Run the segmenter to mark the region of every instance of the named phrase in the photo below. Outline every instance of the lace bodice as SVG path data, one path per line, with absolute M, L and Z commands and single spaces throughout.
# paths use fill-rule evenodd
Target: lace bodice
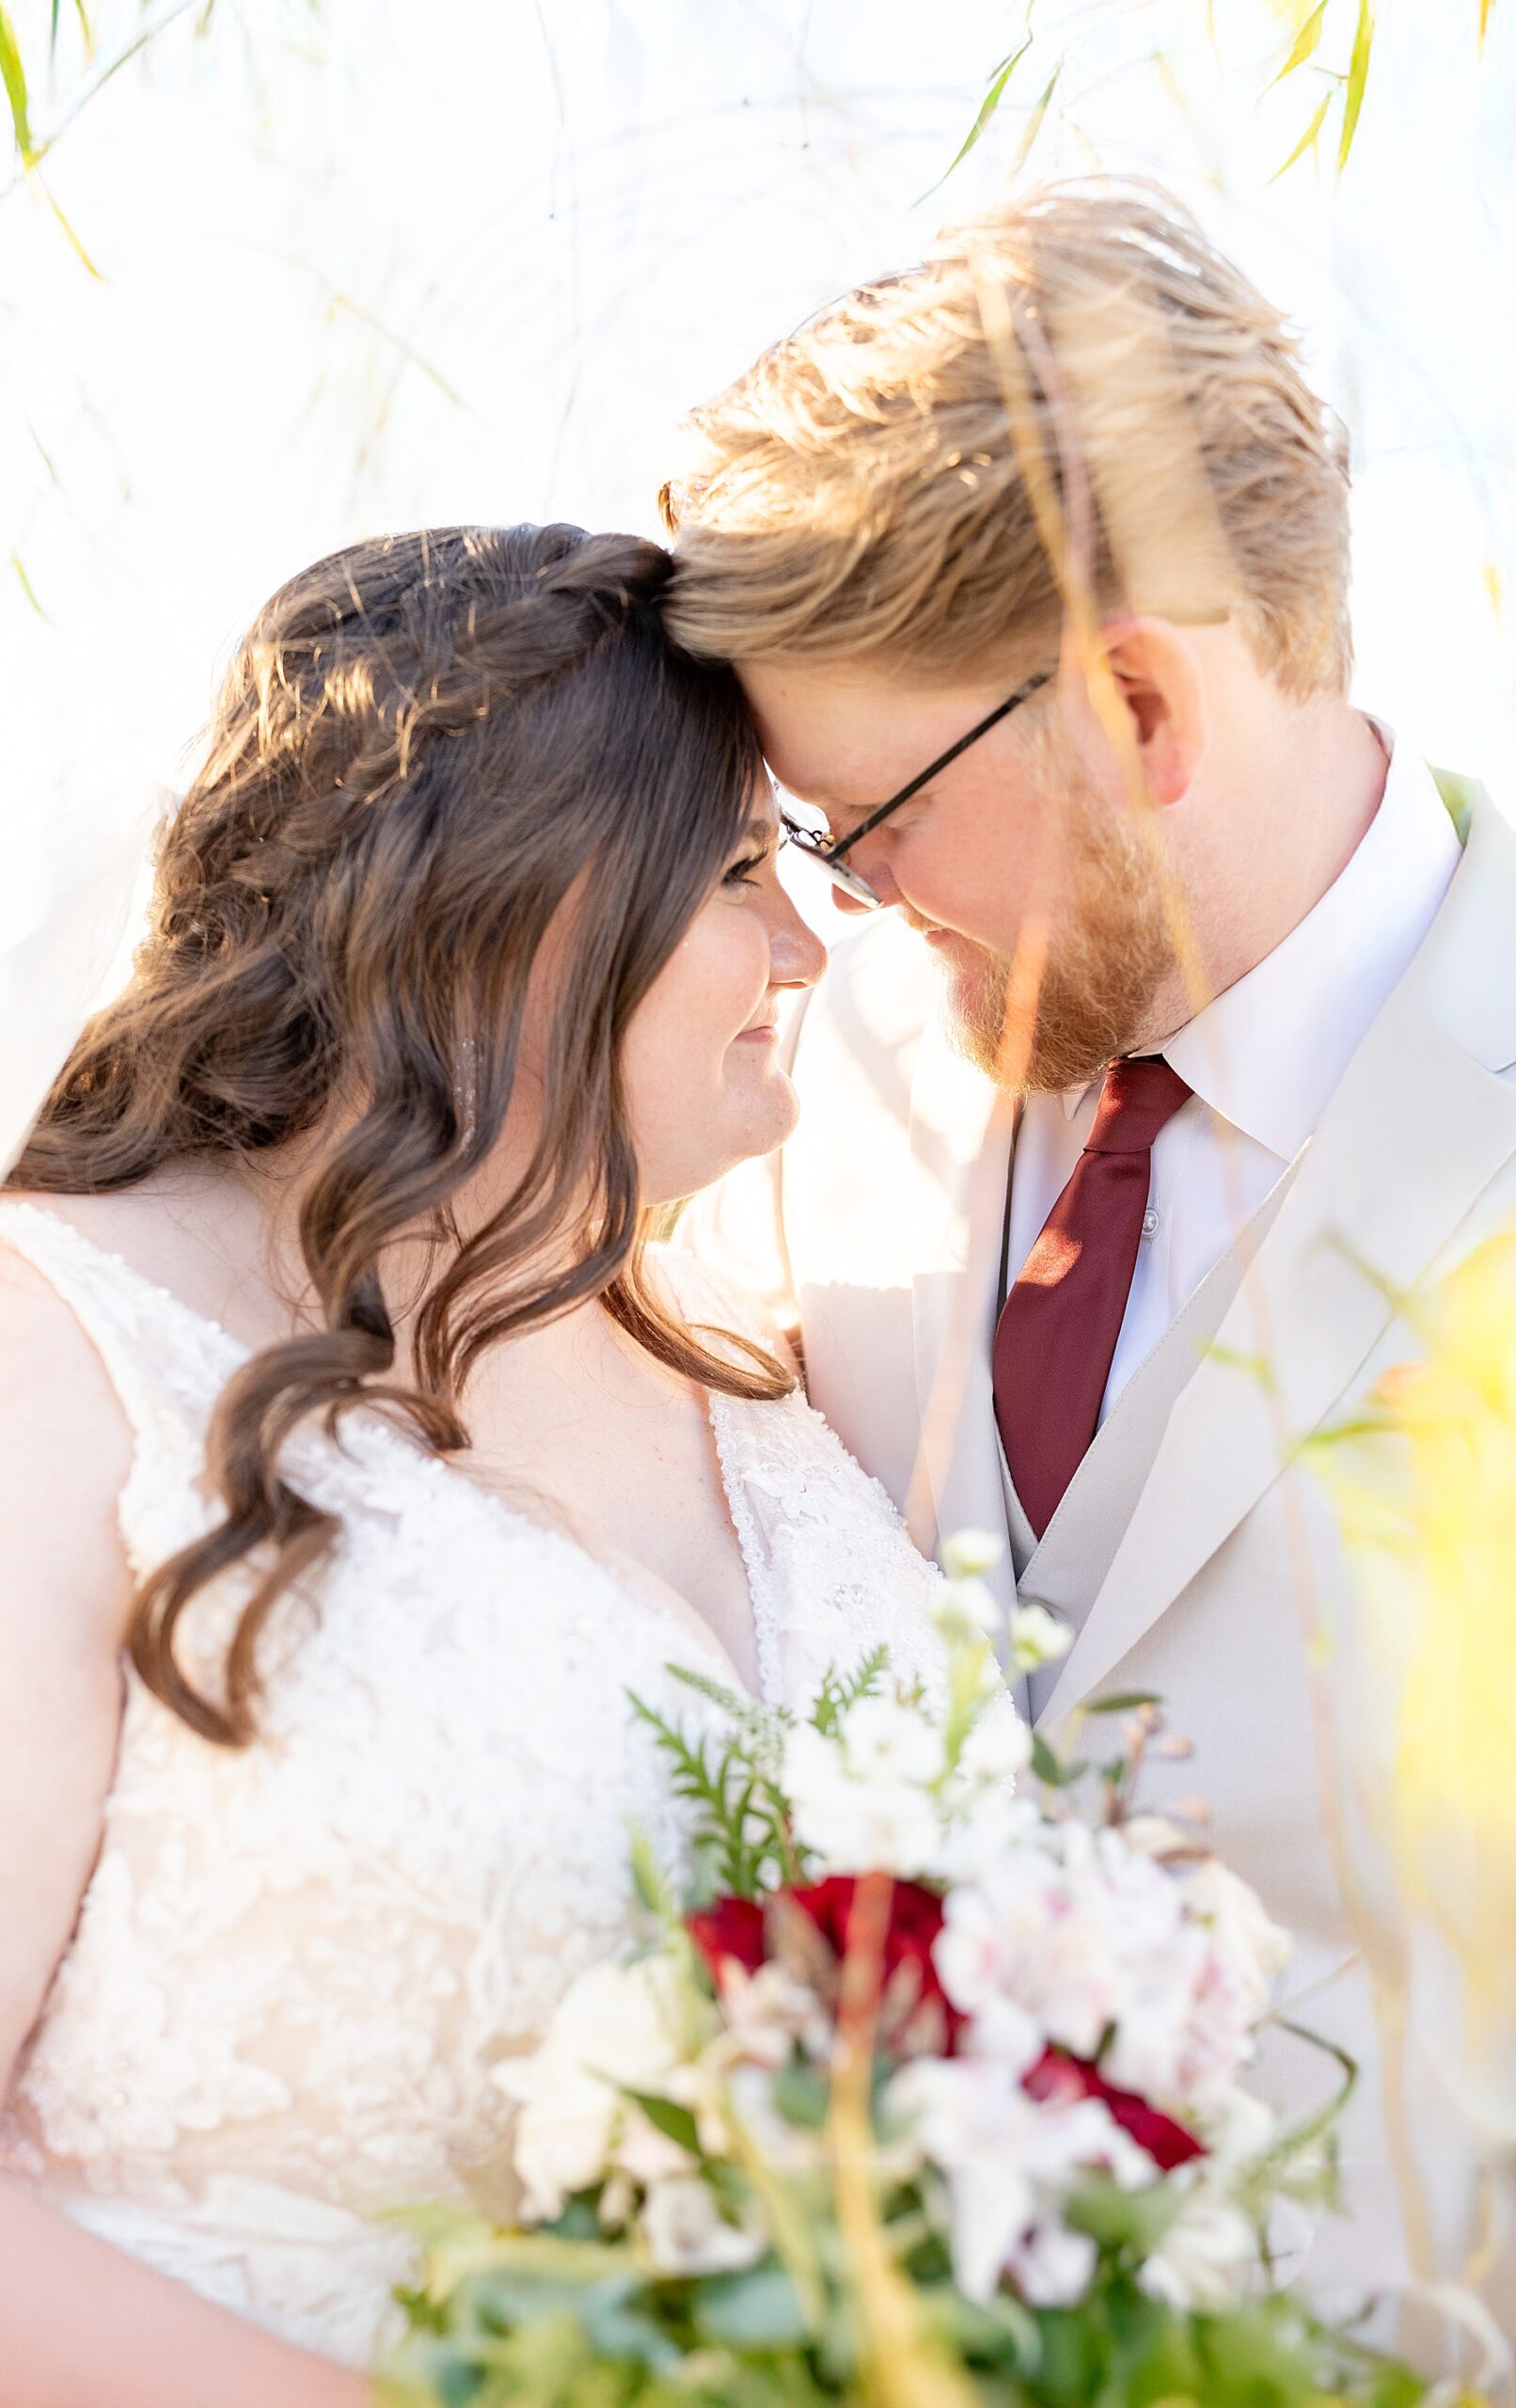
M 489 2070 L 501 2054 L 530 2046 L 572 1977 L 630 1941 L 627 1839 L 636 1828 L 677 1868 L 682 1826 L 630 1689 L 693 1723 L 707 1708 L 668 1672 L 672 1661 L 726 1678 L 717 1648 L 574 1544 L 420 1449 L 378 1414 L 353 1415 L 337 1443 L 310 1429 L 291 1443 L 284 1464 L 301 1492 L 340 1517 L 342 1533 L 307 1594 L 288 1600 L 267 1648 L 261 1737 L 245 1751 L 208 1746 L 125 1671 L 122 1729 L 98 1861 L 4 2115 L 0 2150 L 84 2224 L 292 2338 L 358 2365 L 371 2357 L 409 2243 L 376 2215 L 404 2202 L 471 2197 L 510 2208 L 509 2110 Z M 747 1564 L 764 1688 L 769 1702 L 803 1705 L 825 1672 L 886 1640 L 899 1667 L 932 1677 L 936 1642 L 925 1608 L 934 1574 L 910 1547 L 894 1508 L 802 1399 L 755 1404 L 712 1395 L 711 1414 L 730 1510 Z M 50 1279 L 94 1341 L 135 1434 L 120 1523 L 132 1568 L 142 1575 L 207 1527 L 213 1512 L 202 1489 L 206 1430 L 218 1393 L 246 1350 L 50 1213 L 6 1199 L 0 1234 Z M 214 1663 L 244 1592 L 229 1578 L 193 1605 L 182 1650 L 189 1666 Z M 741 1307 L 686 1259 L 666 1263 L 688 1315 L 741 1326 Z

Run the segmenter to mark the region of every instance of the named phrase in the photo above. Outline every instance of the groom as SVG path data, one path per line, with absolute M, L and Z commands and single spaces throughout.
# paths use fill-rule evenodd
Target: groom
M 1359 1800 L 1376 1739 L 1342 1637 L 1349 1585 L 1327 1503 L 1299 1443 L 1347 1419 L 1416 1339 L 1396 1305 L 1516 1213 L 1516 835 L 1481 794 L 1439 782 L 1387 725 L 1350 704 L 1348 476 L 1341 444 L 1274 309 L 1183 215 L 1153 196 L 1053 188 L 945 239 L 924 267 L 847 294 L 694 416 L 701 456 L 664 499 L 680 562 L 672 623 L 692 650 L 737 664 L 777 779 L 822 831 L 801 838 L 845 911 L 869 915 L 792 1036 L 803 1121 L 782 1160 L 719 1196 L 712 1238 L 797 1316 L 813 1400 L 906 1509 L 923 1544 L 966 1524 L 1003 1530 L 1019 1596 L 1053 1609 L 1074 1639 L 1029 1701 L 1055 1741 L 1101 1692 L 1156 1691 L 1195 1754 L 1168 1782 L 1206 1797 L 1216 1847 L 1298 1938 L 1287 2011 L 1352 2054 L 1362 2073 L 1342 2133 L 1347 2207 L 1312 2244 L 1305 2279 L 1334 2312 L 1411 2277 L 1475 2279 L 1502 2323 L 1516 2322 L 1502 2172 L 1457 2115 L 1446 2023 L 1429 2024 Z M 1331 2094 L 1332 2064 L 1280 2035 L 1260 2080 L 1296 2111 Z

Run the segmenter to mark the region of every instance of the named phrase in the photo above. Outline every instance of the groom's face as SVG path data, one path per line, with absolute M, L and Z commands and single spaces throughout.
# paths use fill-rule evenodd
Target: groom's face
M 1103 785 L 1060 730 L 1050 693 L 992 728 L 846 856 L 886 905 L 895 907 L 936 953 L 948 981 L 948 1009 L 964 1052 L 1003 1082 L 1053 1091 L 1082 1085 L 1136 1040 L 1174 962 L 1152 855 L 1135 833 L 1118 774 Z M 774 774 L 787 793 L 823 812 L 832 834 L 844 837 L 1013 691 L 1019 675 L 945 685 L 916 685 L 876 666 L 766 662 L 738 665 Z M 842 911 L 862 908 L 838 895 Z

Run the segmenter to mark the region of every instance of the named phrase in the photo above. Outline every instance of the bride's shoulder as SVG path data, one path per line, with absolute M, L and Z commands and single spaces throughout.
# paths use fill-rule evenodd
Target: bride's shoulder
M 647 1259 L 650 1276 L 680 1317 L 705 1338 L 734 1339 L 761 1347 L 798 1379 L 798 1365 L 790 1338 L 763 1299 L 711 1264 L 677 1235 L 649 1246 Z

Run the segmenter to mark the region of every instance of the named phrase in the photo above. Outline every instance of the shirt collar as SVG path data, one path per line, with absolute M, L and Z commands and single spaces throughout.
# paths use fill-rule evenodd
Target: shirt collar
M 1376 815 L 1346 866 L 1312 910 L 1262 961 L 1203 1008 L 1161 1049 L 1165 1058 L 1212 1111 L 1287 1164 L 1301 1150 L 1364 1037 L 1429 931 L 1461 858 L 1458 836 L 1429 768 L 1381 722 L 1373 723 L 1390 756 L 1384 788 Z M 1063 1099 L 1071 1117 L 1084 1098 L 1076 1094 Z

